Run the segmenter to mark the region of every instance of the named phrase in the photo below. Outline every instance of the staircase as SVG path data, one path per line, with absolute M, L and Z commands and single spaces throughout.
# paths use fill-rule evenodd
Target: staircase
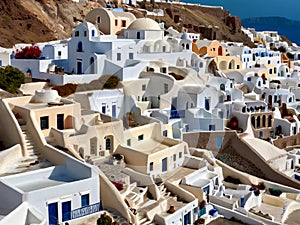
M 27 130 L 27 129 L 26 125 L 22 125 L 21 127 L 20 125 L 25 140 L 26 150 L 26 156 L 19 158 L 11 168 L 4 174 L 0 175 L 1 176 L 6 175 L 10 175 L 24 172 L 50 166 L 52 165 L 51 163 L 43 159 L 41 154 L 31 136 Z

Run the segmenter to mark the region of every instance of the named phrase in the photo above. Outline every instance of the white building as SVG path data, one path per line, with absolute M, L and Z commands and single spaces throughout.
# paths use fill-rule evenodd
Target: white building
M 0 205 L 1 211 L 12 212 L 25 202 L 31 206 L 42 218 L 46 219 L 47 224 L 59 224 L 98 212 L 102 209 L 99 192 L 100 187 L 98 171 L 73 159 L 68 158 L 65 164 L 60 165 L 38 170 L 9 176 L 0 178 L 1 201 Z M 0 224 L 7 224 L 6 221 L 14 222 L 14 224 L 23 224 L 28 221 L 28 217 L 23 223 L 24 218 L 8 214 Z

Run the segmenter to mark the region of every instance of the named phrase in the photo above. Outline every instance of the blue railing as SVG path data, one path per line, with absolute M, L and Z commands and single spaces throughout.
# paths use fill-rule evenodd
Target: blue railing
M 170 119 L 184 118 L 185 116 L 185 110 L 171 110 L 170 115 Z
M 71 219 L 76 219 L 84 216 L 92 214 L 100 211 L 103 210 L 102 205 L 102 203 L 101 202 L 91 205 L 86 206 L 78 209 L 73 210 L 70 212 L 71 216 L 71 218 L 69 219 L 73 220 Z

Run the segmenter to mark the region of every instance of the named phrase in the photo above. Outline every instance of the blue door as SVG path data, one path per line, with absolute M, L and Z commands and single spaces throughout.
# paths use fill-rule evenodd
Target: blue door
M 58 203 L 56 202 L 54 203 L 52 203 L 48 205 L 48 209 L 49 221 L 49 225 L 58 225 Z
M 162 161 L 162 172 L 168 171 L 167 170 L 167 158 L 164 158 Z
M 82 62 L 81 61 L 77 61 L 77 74 L 82 74 L 83 73 L 82 66 Z
M 63 202 L 62 205 L 62 219 L 63 223 L 65 221 L 67 221 L 71 219 L 71 201 L 66 201 L 68 202 Z
M 64 114 L 58 114 L 57 117 L 57 129 L 62 130 L 64 129 Z
M 191 224 L 191 212 L 190 212 L 185 215 L 184 216 L 184 225 Z
M 116 105 L 112 105 L 112 117 L 116 118 Z

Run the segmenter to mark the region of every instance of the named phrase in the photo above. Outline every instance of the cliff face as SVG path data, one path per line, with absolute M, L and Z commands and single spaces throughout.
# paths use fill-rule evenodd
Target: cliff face
M 78 22 L 83 20 L 87 12 L 91 9 L 99 6 L 99 3 L 75 3 L 70 0 L 13 0 L 15 1 L 7 0 L 0 0 L 0 46 L 7 47 L 12 47 L 12 45 L 19 43 L 32 43 L 67 38 L 71 36 L 71 32 Z
M 85 15 L 92 9 L 97 7 L 105 5 L 104 0 L 99 0 L 96 2 L 89 1 L 88 3 L 75 3 L 70 0 L 0 0 L 0 46 L 7 47 L 11 47 L 15 44 L 20 43 L 32 43 L 41 42 L 59 39 L 69 38 L 72 31 L 79 22 L 84 20 Z M 241 33 L 241 23 L 239 18 L 230 16 L 230 12 L 219 8 L 210 8 L 198 6 L 176 4 L 158 3 L 150 3 L 140 2 L 139 7 L 152 11 L 152 9 L 164 9 L 165 13 L 165 17 L 151 17 L 159 22 L 163 21 L 167 27 L 171 26 L 180 31 L 185 27 L 190 32 L 200 32 L 203 38 L 243 42 L 248 45 L 251 45 L 250 39 Z M 135 14 L 142 16 L 142 13 Z

